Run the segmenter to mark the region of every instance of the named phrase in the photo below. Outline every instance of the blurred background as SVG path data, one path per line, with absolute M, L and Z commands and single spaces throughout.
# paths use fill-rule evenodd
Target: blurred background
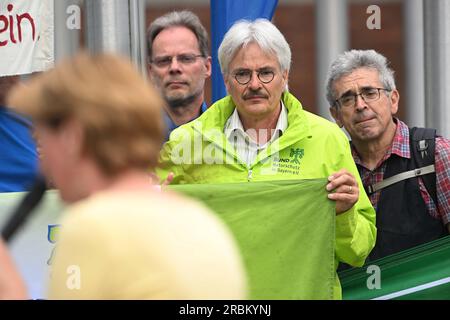
M 450 113 L 444 106 L 450 103 L 450 65 L 448 61 L 450 56 L 450 1 L 446 0 L 274 0 L 276 6 L 272 20 L 282 32 L 291 46 L 293 52 L 289 86 L 291 91 L 300 99 L 306 109 L 329 119 L 328 105 L 324 96 L 324 83 L 329 65 L 339 53 L 349 49 L 375 49 L 387 57 L 396 73 L 396 81 L 401 97 L 398 117 L 412 126 L 428 126 L 437 128 L 438 132 L 446 136 L 450 136 Z M 55 3 L 55 44 L 56 60 L 78 47 L 87 46 L 95 50 L 106 50 L 98 46 L 102 41 L 111 48 L 111 36 L 116 31 L 143 43 L 143 47 L 136 46 L 143 60 L 145 53 L 145 29 L 155 18 L 169 11 L 187 9 L 197 14 L 211 35 L 211 24 L 212 3 L 226 0 L 122 0 L 60 0 Z M 64 23 L 67 16 L 64 11 L 70 4 L 76 4 L 81 7 L 83 23 L 80 30 L 57 29 L 57 17 L 61 17 L 60 23 Z M 207 81 L 206 100 L 209 105 L 213 101 L 212 82 Z M 128 20 L 122 17 L 127 7 L 129 11 Z M 122 28 L 128 21 L 131 31 Z M 107 14 L 112 15 L 112 20 L 104 19 Z M 100 25 L 104 29 L 103 34 L 99 35 Z M 261 3 L 272 0 L 257 0 Z M 247 10 L 252 11 L 250 2 Z M 136 20 L 141 26 L 140 32 Z M 122 50 L 117 47 L 112 50 Z

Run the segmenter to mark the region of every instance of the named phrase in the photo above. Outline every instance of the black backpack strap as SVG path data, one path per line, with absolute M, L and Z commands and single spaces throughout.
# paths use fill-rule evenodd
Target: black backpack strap
M 417 169 L 419 168 L 435 164 L 435 147 L 436 129 L 428 128 L 422 128 L 414 127 L 410 129 L 410 144 L 411 156 L 414 160 Z M 424 175 L 421 177 L 428 192 L 436 205 L 437 205 L 436 177 L 436 173 Z

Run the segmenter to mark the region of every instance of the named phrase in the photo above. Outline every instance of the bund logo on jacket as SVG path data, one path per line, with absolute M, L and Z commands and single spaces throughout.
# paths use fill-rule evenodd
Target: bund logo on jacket
M 304 149 L 298 148 L 290 148 L 289 153 L 284 152 L 282 153 L 286 153 L 286 156 L 275 156 L 273 159 L 271 170 L 275 173 L 281 173 L 295 175 L 300 175 L 300 170 L 301 160 L 304 155 Z

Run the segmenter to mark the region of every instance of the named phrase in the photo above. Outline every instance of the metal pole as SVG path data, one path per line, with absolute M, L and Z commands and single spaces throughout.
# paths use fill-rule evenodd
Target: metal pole
M 317 93 L 318 109 L 317 111 L 319 115 L 333 121 L 329 111 L 329 104 L 326 99 L 326 93 L 325 82 L 329 67 L 334 59 L 341 53 L 347 50 L 348 44 L 347 11 L 347 0 L 316 0 L 316 30 L 317 74 Z
M 140 71 L 145 75 L 145 59 L 146 55 L 145 48 L 145 0 L 85 0 L 86 18 L 86 36 L 88 49 L 92 52 L 110 52 L 122 55 L 130 58 L 137 66 Z
M 81 4 L 82 0 L 59 0 L 54 2 L 54 39 L 55 61 L 58 61 L 62 58 L 72 55 L 78 51 L 80 47 L 80 43 L 81 25 L 77 22 L 81 21 Z
M 131 48 L 131 60 L 135 62 L 138 67 L 143 75 L 147 75 L 147 66 L 146 68 L 147 60 L 146 31 L 146 27 L 145 23 L 146 17 L 145 13 L 146 11 L 146 2 L 142 0 L 130 0 L 130 16 L 131 24 L 130 22 Z
M 406 46 L 405 55 L 405 60 L 406 92 L 405 99 L 406 123 L 411 127 L 416 126 L 423 127 L 426 125 L 425 116 L 425 100 L 424 47 L 424 32 L 423 9 L 423 0 L 409 0 L 404 2 L 404 14 L 405 42 Z
M 437 129 L 438 133 L 446 137 L 450 137 L 450 39 L 450 1 L 446 0 L 426 0 L 424 4 L 425 38 L 425 48 L 426 110 L 426 125 Z
M 86 16 L 86 36 L 88 49 L 92 52 L 112 52 L 131 57 L 129 8 L 129 3 L 125 0 L 85 0 Z

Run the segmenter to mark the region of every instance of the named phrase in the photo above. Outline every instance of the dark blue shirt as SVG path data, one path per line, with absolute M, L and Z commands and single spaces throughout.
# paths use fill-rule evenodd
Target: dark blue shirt
M 179 126 L 175 124 L 167 113 L 168 112 L 164 112 L 164 118 L 166 126 L 167 132 L 166 138 L 165 141 L 169 140 L 170 133 L 175 129 L 179 127 Z M 189 121 L 195 120 L 197 118 L 207 110 L 207 106 L 205 102 L 203 102 L 201 106 L 200 114 Z
M 38 171 L 38 157 L 35 143 L 31 135 L 31 121 L 16 114 L 4 107 L 0 105 L 0 192 L 12 192 L 27 191 L 35 179 Z

